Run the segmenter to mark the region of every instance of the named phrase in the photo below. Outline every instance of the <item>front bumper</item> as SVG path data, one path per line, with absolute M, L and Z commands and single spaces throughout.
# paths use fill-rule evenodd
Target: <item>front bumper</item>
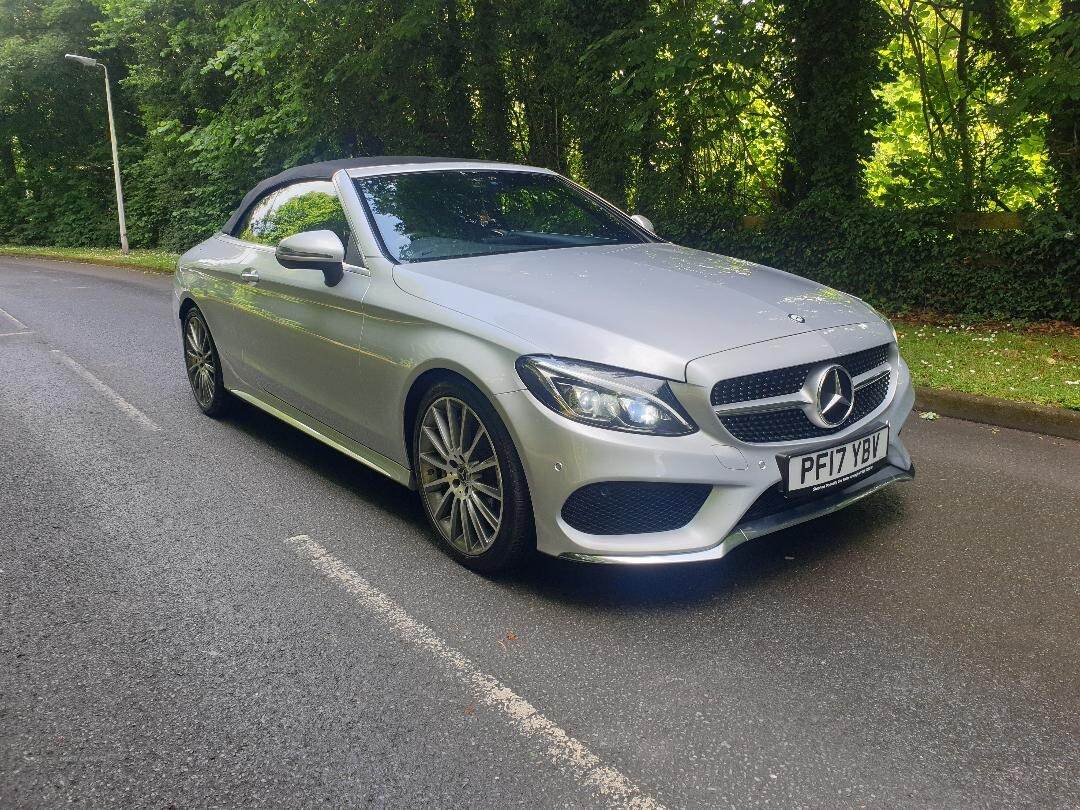
M 790 508 L 773 514 L 741 522 L 716 545 L 698 551 L 675 554 L 628 555 L 562 553 L 565 558 L 586 562 L 625 564 L 655 564 L 679 562 L 698 562 L 718 559 L 745 542 L 829 514 L 852 504 L 895 482 L 912 480 L 914 476 L 914 465 L 904 471 L 890 464 L 847 488 L 806 502 L 793 502 Z
M 898 434 L 914 403 L 914 393 L 906 366 L 901 361 L 882 407 L 848 429 L 820 439 L 762 445 L 744 444 L 727 435 L 712 412 L 693 414 L 702 430 L 684 437 L 651 437 L 605 430 L 577 424 L 548 410 L 525 390 L 498 395 L 496 404 L 518 446 L 532 497 L 539 552 L 583 561 L 642 564 L 715 560 L 746 541 L 840 509 L 892 483 L 913 478 L 912 462 Z M 590 534 L 576 530 L 562 518 L 562 507 L 571 494 L 587 484 L 618 481 L 708 484 L 712 489 L 697 513 L 682 528 L 636 534 Z M 884 466 L 846 488 L 808 501 L 793 501 L 763 517 L 744 518 L 758 499 L 781 481 L 776 455 L 806 452 L 833 445 L 866 430 L 869 424 L 890 424 L 890 441 Z

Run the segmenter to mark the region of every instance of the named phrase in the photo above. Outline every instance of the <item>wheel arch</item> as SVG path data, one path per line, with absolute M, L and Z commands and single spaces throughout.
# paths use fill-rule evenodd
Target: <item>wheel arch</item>
M 463 383 L 477 390 L 491 404 L 505 424 L 506 420 L 500 412 L 490 391 L 464 370 L 453 367 L 448 363 L 441 363 L 427 368 L 417 374 L 409 385 L 404 401 L 401 425 L 406 454 L 410 469 L 414 467 L 412 458 L 413 430 L 420 402 L 426 392 L 432 387 L 440 382 L 458 382 Z
M 190 310 L 194 308 L 198 308 L 196 303 L 190 295 L 184 294 L 178 308 L 178 316 L 180 321 L 183 322 Z

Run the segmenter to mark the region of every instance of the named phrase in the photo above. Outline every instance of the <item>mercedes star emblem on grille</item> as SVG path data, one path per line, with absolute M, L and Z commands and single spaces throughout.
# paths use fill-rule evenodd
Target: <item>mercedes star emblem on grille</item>
M 849 417 L 854 407 L 854 386 L 850 374 L 841 366 L 835 364 L 826 367 L 818 373 L 815 389 L 816 393 L 815 401 L 816 413 L 808 414 L 813 421 L 817 421 L 820 426 L 830 428 L 840 425 Z M 816 416 L 817 420 L 812 419 Z

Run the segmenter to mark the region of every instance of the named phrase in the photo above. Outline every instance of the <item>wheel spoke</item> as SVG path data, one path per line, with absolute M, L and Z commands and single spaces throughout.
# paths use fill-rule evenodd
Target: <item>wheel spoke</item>
M 463 449 L 465 446 L 466 434 L 466 428 L 468 420 L 468 416 L 472 412 L 462 403 L 460 415 L 459 436 L 457 446 L 459 450 Z
M 448 398 L 445 402 L 445 412 L 447 435 L 446 449 L 452 453 L 456 450 L 460 449 L 460 443 L 455 442 L 456 437 L 459 432 L 457 424 L 458 420 L 455 416 L 452 401 Z
M 438 502 L 432 512 L 433 516 L 437 519 L 440 517 L 448 501 L 454 498 L 453 491 L 448 486 L 447 488 Z
M 497 459 L 493 456 L 471 467 L 472 473 L 477 473 L 497 466 Z
M 482 438 L 486 438 L 487 434 L 483 427 L 479 426 L 468 449 L 463 454 L 466 461 L 470 460 L 474 451 L 476 450 L 478 444 Z
M 458 520 L 458 529 L 460 529 L 460 536 L 456 530 L 454 534 L 454 541 L 461 540 L 457 544 L 461 550 L 468 554 L 471 549 L 472 543 L 469 542 L 469 530 L 465 525 L 465 520 L 464 505 L 459 498 L 454 498 L 454 512 L 457 516 Z
M 431 412 L 434 419 L 439 434 L 443 441 L 443 445 L 447 452 L 452 452 L 454 448 L 450 437 L 450 433 L 444 417 L 437 408 L 432 407 Z
M 473 542 L 471 527 L 471 516 L 469 512 L 467 501 L 461 500 L 459 508 L 459 516 L 462 528 L 462 537 L 465 547 L 464 551 L 468 552 L 472 550 Z M 478 537 L 477 542 L 481 542 Z
M 196 330 L 197 344 L 200 351 L 204 353 L 208 350 L 208 343 L 206 331 L 201 320 L 197 319 L 193 319 L 193 323 L 197 326 Z
M 479 517 L 477 516 L 473 500 L 471 498 L 465 501 L 465 510 L 472 528 L 477 538 L 479 544 L 482 548 L 486 548 L 489 544 L 488 535 L 481 525 Z
M 492 530 L 498 529 L 499 524 L 499 519 L 494 516 L 488 508 L 476 494 L 472 493 L 470 496 L 470 501 L 474 510 L 487 521 Z
M 433 455 L 429 453 L 421 453 L 420 456 L 421 461 L 448 473 L 452 472 L 450 466 L 445 462 L 437 458 Z
M 461 524 L 463 527 L 461 512 L 461 503 L 459 499 L 455 497 L 452 502 L 450 515 L 449 534 L 451 542 L 456 544 L 458 534 L 456 524 Z
M 445 486 L 449 487 L 451 480 L 450 474 L 442 477 L 432 480 L 424 484 L 423 486 L 425 490 L 430 490 L 441 486 Z M 447 492 L 453 491 L 448 488 Z
M 431 443 L 434 449 L 441 455 L 444 460 L 449 460 L 449 454 L 435 430 L 425 425 L 423 425 L 421 430 Z
M 501 503 L 502 501 L 502 496 L 499 490 L 491 486 L 480 481 L 473 481 L 472 484 L 473 489 Z
M 213 393 L 212 379 L 206 366 L 205 365 L 200 367 L 198 371 L 199 375 L 200 387 L 203 396 L 202 400 L 205 405 L 211 401 Z

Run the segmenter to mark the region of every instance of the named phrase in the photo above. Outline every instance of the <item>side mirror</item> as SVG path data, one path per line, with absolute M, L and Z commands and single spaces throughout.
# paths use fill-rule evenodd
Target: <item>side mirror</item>
M 279 264 L 290 269 L 317 269 L 322 271 L 327 286 L 334 286 L 342 279 L 345 250 L 341 240 L 337 234 L 329 230 L 317 230 L 298 233 L 280 240 L 275 251 L 275 256 Z
M 634 214 L 629 218 L 637 224 L 651 233 L 655 235 L 655 229 L 651 220 L 640 214 Z

